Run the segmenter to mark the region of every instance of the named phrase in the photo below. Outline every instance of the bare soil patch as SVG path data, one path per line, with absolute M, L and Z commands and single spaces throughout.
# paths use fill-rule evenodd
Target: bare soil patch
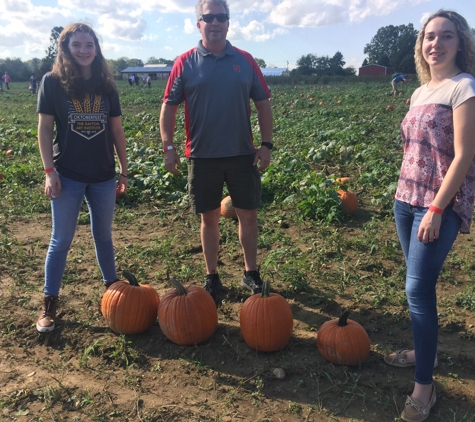
M 226 288 L 218 312 L 220 325 L 209 341 L 193 347 L 182 347 L 168 341 L 156 323 L 143 334 L 120 337 L 109 330 L 100 313 L 100 300 L 104 291 L 96 263 L 89 225 L 80 223 L 68 260 L 68 267 L 60 297 L 58 328 L 49 334 L 38 334 L 34 327 L 42 296 L 43 262 L 50 234 L 50 215 L 40 215 L 32 218 L 16 218 L 5 223 L 16 241 L 11 250 L 20 257 L 10 264 L 0 258 L 1 307 L 0 318 L 0 405 L 3 420 L 32 421 L 304 421 L 393 421 L 398 418 L 407 394 L 412 391 L 413 369 L 399 369 L 385 365 L 382 358 L 387 349 L 412 347 L 411 332 L 406 305 L 373 307 L 354 302 L 351 286 L 342 292 L 326 278 L 319 283 L 319 273 L 334 271 L 339 264 L 332 260 L 308 271 L 313 275 L 310 291 L 293 293 L 278 282 L 280 275 L 274 274 L 274 290 L 284 295 L 291 305 L 295 324 L 292 339 L 283 350 L 273 353 L 259 353 L 249 348 L 239 333 L 239 311 L 248 294 L 238 286 L 242 273 L 242 257 L 237 241 L 224 241 L 220 253 L 220 273 Z M 154 209 L 121 210 L 113 229 L 119 268 L 134 270 L 140 280 L 152 284 L 161 296 L 170 289 L 166 277 L 174 275 L 173 262 L 181 262 L 190 268 L 190 282 L 201 284 L 202 260 L 197 217 L 178 212 L 161 213 Z M 439 366 L 435 372 L 438 401 L 428 421 L 475 421 L 474 313 L 454 307 L 451 300 L 464 288 L 464 273 L 451 263 L 448 275 L 439 282 L 440 317 Z M 372 347 L 369 359 L 359 367 L 342 367 L 331 364 L 320 355 L 316 347 L 316 332 L 322 323 L 338 316 L 345 307 L 353 309 L 350 317 L 363 325 L 370 336 Z M 313 246 L 302 242 L 306 227 L 275 223 L 275 230 L 285 234 L 285 243 L 301 249 L 302 254 L 318 251 L 318 238 Z M 356 250 L 348 250 L 348 259 L 364 280 L 365 273 L 377 278 L 378 273 L 399 270 L 392 262 L 361 268 L 356 263 L 362 254 Z M 368 217 L 361 211 L 355 219 L 338 229 L 340 237 L 362 236 L 361 227 Z M 470 236 L 459 236 L 455 252 L 463 259 L 472 260 L 474 245 Z M 284 245 L 276 242 L 267 247 L 260 245 L 259 259 L 262 263 L 272 250 Z M 235 232 L 235 223 L 224 221 L 222 236 Z M 283 368 L 286 377 L 279 379 L 273 373 L 275 368 Z M 396 242 L 395 232 L 388 230 L 387 236 Z M 124 213 L 134 213 L 126 219 Z

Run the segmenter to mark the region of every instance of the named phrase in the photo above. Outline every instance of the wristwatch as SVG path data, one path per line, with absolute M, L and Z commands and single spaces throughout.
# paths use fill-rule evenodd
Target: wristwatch
M 170 151 L 175 149 L 173 145 L 169 145 L 163 148 L 164 153 L 165 152 Z
M 273 147 L 273 143 L 271 142 L 263 142 L 262 141 L 261 146 L 266 146 L 270 151 Z

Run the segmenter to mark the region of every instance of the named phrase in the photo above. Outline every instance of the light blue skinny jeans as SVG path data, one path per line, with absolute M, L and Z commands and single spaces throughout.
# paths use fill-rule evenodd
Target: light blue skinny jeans
M 83 183 L 72 180 L 59 175 L 61 183 L 61 192 L 58 198 L 51 200 L 52 216 L 52 233 L 45 264 L 45 276 L 44 295 L 58 296 L 66 265 L 67 256 L 76 230 L 77 222 L 82 202 L 85 197 L 90 212 L 91 230 L 94 241 L 96 255 L 103 278 L 104 284 L 117 279 L 112 238 L 112 225 L 116 196 L 116 183 L 115 178 L 99 183 Z
M 438 329 L 436 286 L 438 278 L 444 262 L 456 238 L 461 225 L 461 219 L 453 210 L 451 204 L 445 209 L 442 218 L 439 238 L 429 243 L 420 242 L 417 238 L 417 233 L 422 219 L 429 208 L 412 206 L 396 199 L 394 209 L 397 232 L 404 255 L 407 267 L 406 278 L 406 293 L 409 306 L 414 342 L 416 364 L 415 381 L 420 384 L 430 385 L 433 381 L 433 366 L 437 351 Z

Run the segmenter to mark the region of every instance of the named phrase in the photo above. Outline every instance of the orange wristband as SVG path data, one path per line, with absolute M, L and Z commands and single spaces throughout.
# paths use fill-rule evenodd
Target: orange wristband
M 443 214 L 443 210 L 432 205 L 429 206 L 429 211 L 439 214 Z
M 49 169 L 45 169 L 44 172 L 46 173 L 50 173 L 56 170 L 53 168 L 47 168 Z

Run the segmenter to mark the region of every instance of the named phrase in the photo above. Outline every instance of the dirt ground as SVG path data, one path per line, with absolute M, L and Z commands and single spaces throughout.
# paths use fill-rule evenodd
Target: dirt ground
M 405 306 L 372 308 L 352 305 L 351 294 L 331 298 L 318 294 L 325 286 L 315 286 L 313 293 L 286 294 L 294 315 L 294 333 L 288 345 L 278 353 L 259 353 L 250 349 L 242 339 L 239 328 L 239 311 L 248 294 L 237 285 L 242 273 L 240 251 L 226 246 L 220 253 L 220 269 L 226 289 L 218 311 L 219 321 L 217 330 L 209 341 L 192 347 L 182 347 L 168 341 L 156 323 L 147 331 L 139 335 L 120 336 L 110 331 L 101 315 L 100 302 L 104 289 L 101 284 L 88 224 L 80 224 L 68 260 L 68 269 L 61 293 L 57 329 L 47 334 L 37 334 L 34 322 L 41 306 L 43 263 L 50 234 L 50 215 L 42 215 L 32 218 L 16 218 L 5 223 L 19 244 L 13 247 L 23 254 L 19 268 L 8 268 L 0 263 L 1 304 L 0 321 L 0 405 L 2 420 L 29 421 L 358 421 L 382 422 L 398 420 L 406 395 L 411 393 L 414 370 L 389 367 L 382 360 L 384 353 L 394 347 L 411 348 L 410 322 Z M 439 367 L 434 371 L 438 400 L 428 421 L 475 421 L 475 318 L 473 312 L 455 311 L 444 301 L 440 309 Z M 128 250 L 142 264 L 148 277 L 144 280 L 156 288 L 160 296 L 172 288 L 165 282 L 164 258 L 135 248 L 169 236 L 173 215 L 165 223 L 160 213 L 142 212 L 133 221 L 114 223 L 114 238 L 116 249 L 125 263 Z M 347 305 L 353 310 L 349 317 L 364 325 L 372 343 L 370 357 L 359 367 L 344 367 L 331 364 L 322 357 L 316 348 L 316 332 L 322 323 L 339 315 Z M 202 257 L 198 233 L 189 221 L 175 226 L 176 242 L 187 237 L 187 250 L 182 250 L 184 260 L 190 264 L 201 263 Z M 450 298 L 464 286 L 442 280 L 439 284 L 439 297 Z M 473 258 L 473 243 L 468 236 L 457 239 L 456 249 Z M 285 227 L 288 236 L 297 244 L 301 233 Z M 284 369 L 285 377 L 281 380 L 274 375 L 275 368 Z M 269 251 L 262 247 L 259 251 L 261 262 Z M 341 231 L 350 235 L 355 229 L 348 226 Z

